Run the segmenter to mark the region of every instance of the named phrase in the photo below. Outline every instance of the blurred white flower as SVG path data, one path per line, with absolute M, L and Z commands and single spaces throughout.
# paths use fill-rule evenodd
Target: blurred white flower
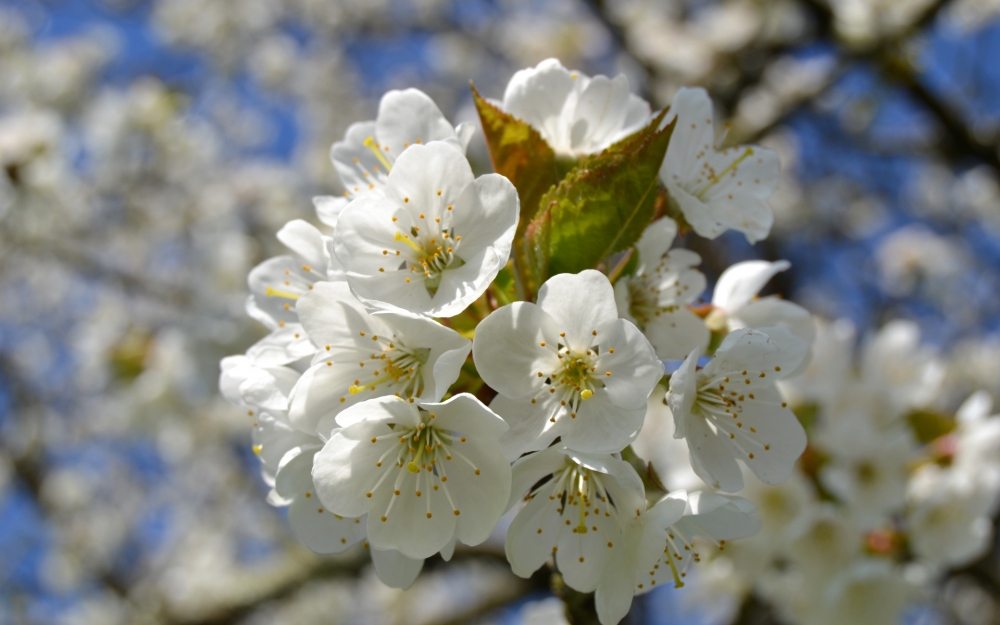
M 916 443 L 909 429 L 902 426 L 880 431 L 867 415 L 855 415 L 843 414 L 827 423 L 817 438 L 819 445 L 831 455 L 830 462 L 822 467 L 819 475 L 821 483 L 845 504 L 863 529 L 874 529 L 884 515 L 901 509 L 905 500 L 910 464 L 916 450 Z
M 1000 503 L 1000 477 L 995 468 L 982 475 L 970 467 L 944 469 L 935 465 L 926 465 L 915 473 L 908 486 L 906 523 L 907 535 L 911 547 L 921 563 L 933 568 L 961 566 L 984 555 L 991 546 L 993 537 L 993 517 Z

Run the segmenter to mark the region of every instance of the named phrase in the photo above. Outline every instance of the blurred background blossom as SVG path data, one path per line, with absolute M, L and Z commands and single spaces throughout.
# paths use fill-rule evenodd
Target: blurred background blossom
M 544 579 L 520 580 L 505 565 L 501 538 L 464 552 L 446 569 L 431 562 L 413 589 L 400 593 L 378 584 L 362 552 L 316 557 L 290 535 L 282 510 L 268 507 L 250 441 L 250 419 L 217 396 L 218 359 L 240 351 L 264 333 L 243 314 L 249 268 L 280 250 L 274 234 L 289 218 L 313 219 L 311 196 L 341 192 L 326 154 L 351 122 L 372 118 L 381 93 L 413 85 L 429 93 L 454 123 L 476 120 L 467 81 L 497 99 L 514 71 L 552 56 L 589 74 L 624 72 L 637 92 L 663 108 L 681 85 L 705 85 L 729 127 L 726 143 L 758 142 L 780 151 L 784 167 L 771 238 L 752 248 L 739 235 L 695 241 L 711 280 L 733 261 L 788 258 L 793 268 L 775 278 L 769 289 L 836 323 L 824 327 L 833 347 L 814 363 L 883 372 L 914 407 L 951 414 L 976 390 L 1000 401 L 1000 35 L 1000 3 L 992 0 L 42 0 L 0 1 L 0 623 L 164 623 L 554 623 L 561 616 Z M 740 551 L 702 567 L 684 593 L 664 588 L 635 603 L 633 623 L 794 623 L 795 580 L 775 573 L 756 587 L 733 571 L 767 542 L 789 546 L 790 561 L 812 562 L 823 555 L 796 551 L 796 539 L 816 529 L 794 513 L 817 495 L 795 479 L 761 498 L 766 532 Z M 1000 566 L 994 537 L 985 557 L 942 572 L 855 570 L 829 593 L 851 593 L 854 583 L 904 606 L 906 623 L 1000 623 Z M 824 407 L 825 372 L 804 378 L 787 392 Z M 490 169 L 485 146 L 477 136 L 469 155 L 480 172 Z M 907 335 L 904 346 L 873 348 L 893 332 Z

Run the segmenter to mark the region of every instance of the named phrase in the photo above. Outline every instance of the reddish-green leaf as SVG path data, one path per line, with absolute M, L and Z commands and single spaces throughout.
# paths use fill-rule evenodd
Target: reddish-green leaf
M 575 273 L 588 268 L 593 268 L 610 255 L 627 249 L 635 243 L 654 216 L 659 187 L 659 172 L 674 125 L 658 130 L 663 118 L 662 113 L 644 129 L 596 156 L 587 158 L 558 185 L 543 196 L 542 205 L 551 211 L 551 220 L 548 276 L 560 273 Z

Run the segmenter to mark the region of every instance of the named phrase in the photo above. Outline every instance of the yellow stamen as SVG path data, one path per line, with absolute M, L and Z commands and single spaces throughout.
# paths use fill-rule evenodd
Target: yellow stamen
M 394 241 L 402 241 L 419 253 L 423 253 L 424 250 L 422 249 L 406 235 L 401 232 L 397 232 L 394 237 Z
M 391 170 L 391 165 L 376 145 L 373 136 L 369 136 L 364 142 L 364 145 L 370 149 L 373 153 L 385 167 L 387 171 Z
M 277 290 L 267 286 L 266 292 L 266 296 L 273 296 L 280 297 L 293 300 L 297 300 L 300 296 L 296 294 L 285 291 Z
M 580 394 L 582 400 L 586 400 L 593 396 L 594 392 L 593 391 L 589 389 L 584 389 Z

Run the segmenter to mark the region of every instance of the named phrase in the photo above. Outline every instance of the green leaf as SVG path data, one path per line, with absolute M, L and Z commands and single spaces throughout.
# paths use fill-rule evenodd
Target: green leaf
M 547 207 L 543 212 L 535 217 L 527 226 L 521 245 L 525 261 L 525 266 L 532 279 L 534 288 L 532 292 L 534 293 L 548 275 L 549 263 L 549 252 L 551 237 L 552 211 Z
M 494 170 L 509 179 L 517 189 L 521 205 L 521 221 L 518 227 L 518 234 L 522 234 L 530 221 L 538 211 L 539 201 L 543 194 L 560 180 L 565 173 L 557 162 L 555 153 L 536 130 L 525 122 L 501 110 L 480 96 L 476 88 L 472 86 L 473 97 L 481 121 Z
M 615 155 L 631 154 L 637 151 L 648 138 L 657 132 L 664 119 L 669 111 L 669 106 L 654 117 L 648 125 L 643 128 L 611 145 L 598 154 L 583 157 L 580 161 L 580 167 L 587 166 L 598 160 L 608 158 Z
M 661 130 L 657 130 L 663 119 L 663 112 L 645 128 L 594 157 L 588 157 L 557 186 L 544 195 L 541 202 L 551 213 L 551 223 L 548 276 L 560 273 L 574 273 L 597 266 L 604 259 L 633 245 L 653 218 L 659 189 L 659 172 L 674 127 L 674 123 Z
M 527 275 L 525 269 L 528 264 L 525 248 L 521 244 L 526 230 L 538 211 L 540 199 L 550 188 L 561 180 L 568 168 L 575 164 L 561 162 L 554 152 L 537 131 L 525 122 L 501 110 L 481 97 L 474 85 L 470 85 L 475 103 L 482 125 L 494 170 L 509 179 L 517 190 L 520 202 L 520 216 L 513 249 L 526 299 L 530 299 L 540 285 L 535 276 Z
M 907 415 L 906 419 L 919 443 L 928 443 L 951 432 L 957 425 L 955 420 L 949 415 L 929 410 L 915 410 Z
M 507 266 L 501 269 L 490 287 L 499 306 L 503 306 L 518 300 L 513 268 L 513 262 L 508 262 Z

